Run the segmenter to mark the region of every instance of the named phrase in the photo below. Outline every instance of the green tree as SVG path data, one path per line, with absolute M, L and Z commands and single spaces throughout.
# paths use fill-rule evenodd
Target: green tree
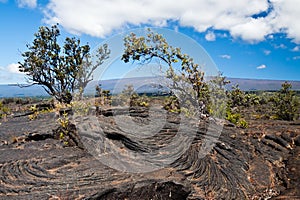
M 244 105 L 245 99 L 245 94 L 239 87 L 239 85 L 235 85 L 231 87 L 233 88 L 232 89 L 228 94 L 229 98 L 229 102 L 228 102 L 231 108 L 237 108 Z
M 60 102 L 69 104 L 72 101 L 74 92 L 78 92 L 81 98 L 86 85 L 92 80 L 92 72 L 109 57 L 110 51 L 107 45 L 104 45 L 99 48 L 96 55 L 97 59 L 96 63 L 93 66 L 91 59 L 90 48 L 88 44 L 80 46 L 80 39 L 66 37 L 63 47 L 59 46 L 58 39 L 60 32 L 57 25 L 53 25 L 51 28 L 43 26 L 39 28 L 38 32 L 34 34 L 35 38 L 32 44 L 27 44 L 28 51 L 23 52 L 22 55 L 25 61 L 19 63 L 19 71 L 23 72 L 28 76 L 28 80 L 34 84 L 42 85 L 46 92 Z
M 213 98 L 208 99 L 210 100 L 208 106 L 209 113 L 210 115 L 221 119 L 226 117 L 226 113 L 228 104 L 228 95 L 224 87 L 226 85 L 230 83 L 226 78 L 220 71 L 219 74 L 217 76 L 211 77 L 213 78 L 209 81 L 210 83 L 210 88 L 209 93 Z
M 148 33 L 146 37 L 140 36 L 139 38 L 136 34 L 132 33 L 124 38 L 124 44 L 125 48 L 124 52 L 122 56 L 122 60 L 126 63 L 130 61 L 137 61 L 141 63 L 147 63 L 152 61 L 152 59 L 157 59 L 164 62 L 168 67 L 167 76 L 171 81 L 170 87 L 173 91 L 177 91 L 176 95 L 180 95 L 181 104 L 185 106 L 188 105 L 199 105 L 196 112 L 201 114 L 208 113 L 207 107 L 205 106 L 209 100 L 209 88 L 207 84 L 204 80 L 204 73 L 199 65 L 194 62 L 193 58 L 186 54 L 182 53 L 180 48 L 176 48 L 169 45 L 164 37 L 160 34 L 153 32 L 148 28 Z M 192 85 L 192 91 L 187 89 L 186 84 Z M 174 67 L 174 65 L 179 65 L 180 67 L 179 73 Z
M 299 118 L 299 105 L 300 105 L 298 97 L 296 95 L 295 91 L 291 90 L 292 89 L 292 85 L 288 82 L 284 82 L 281 89 L 275 94 L 273 98 L 271 98 L 271 102 L 273 103 L 273 109 L 275 112 L 276 118 L 290 121 L 295 120 Z

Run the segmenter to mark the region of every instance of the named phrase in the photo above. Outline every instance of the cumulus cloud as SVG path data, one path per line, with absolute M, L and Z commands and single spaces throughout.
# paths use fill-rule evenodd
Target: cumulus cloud
M 270 0 L 270 3 L 273 5 L 274 9 L 270 18 L 269 16 L 270 22 L 273 26 L 274 26 L 275 30 L 284 30 L 288 37 L 293 39 L 295 43 L 300 43 L 300 25 L 299 20 L 300 16 L 299 7 L 299 1 L 297 0 Z
M 292 50 L 293 52 L 297 52 L 300 51 L 300 50 L 299 46 L 295 46 Z
M 208 41 L 215 41 L 216 39 L 216 34 L 215 36 L 214 32 L 210 31 L 205 35 L 205 39 Z
M 4 67 L 2 66 L 0 66 L 0 84 L 10 84 L 21 83 L 25 83 L 26 81 L 25 77 L 27 76 L 23 73 L 18 71 L 18 67 L 19 65 L 15 63 L 12 63 Z
M 227 59 L 231 59 L 231 56 L 226 54 L 222 55 L 219 56 L 222 58 Z
M 231 35 L 234 37 L 239 37 L 243 39 L 244 40 L 251 42 L 256 42 L 264 40 L 266 35 L 270 34 L 272 33 L 272 29 L 269 24 L 268 24 L 264 18 L 260 18 L 256 19 L 251 18 L 246 20 L 244 21 L 246 22 L 235 25 L 231 28 L 230 29 Z
M 172 0 L 139 0 L 115 0 L 83 1 L 63 0 L 51 0 L 44 11 L 45 15 L 44 21 L 49 24 L 59 23 L 72 33 L 85 33 L 93 36 L 104 37 L 117 30 L 127 28 L 131 26 L 140 26 L 145 24 L 164 27 L 168 25 L 168 22 L 176 22 L 183 27 L 191 27 L 200 32 L 205 32 L 208 30 L 218 30 L 227 31 L 235 38 L 240 38 L 249 42 L 256 42 L 261 41 L 275 33 L 284 33 L 296 43 L 300 43 L 300 24 L 298 21 L 300 14 L 297 4 L 298 0 L 238 0 L 230 1 L 216 0 L 212 1 L 200 0 L 188 0 L 176 2 Z M 207 39 L 213 39 L 212 34 L 208 32 Z M 32 2 L 29 0 L 22 0 L 22 2 Z
M 37 4 L 37 0 L 17 0 L 18 7 L 24 8 L 25 7 L 32 8 L 36 8 Z
M 258 66 L 257 65 L 257 69 L 263 69 L 267 68 L 267 66 L 263 64 Z
M 18 74 L 25 74 L 21 72 L 19 70 L 19 64 L 13 63 L 11 64 L 10 64 L 6 67 L 8 72 Z

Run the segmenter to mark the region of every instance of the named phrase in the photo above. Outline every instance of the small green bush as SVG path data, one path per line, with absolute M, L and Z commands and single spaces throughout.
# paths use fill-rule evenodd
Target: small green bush
M 33 113 L 29 115 L 28 116 L 29 120 L 33 120 L 37 119 L 38 115 L 39 115 L 39 111 L 36 106 L 37 105 L 33 105 L 30 107 L 30 111 L 34 112 Z
M 299 119 L 299 105 L 300 105 L 299 101 L 299 97 L 296 96 L 296 92 L 292 90 L 292 85 L 286 82 L 282 84 L 282 86 L 281 90 L 276 93 L 270 100 L 271 101 L 273 105 L 273 109 L 275 114 L 272 118 L 277 119 L 290 121 Z
M 4 118 L 10 113 L 10 109 L 6 106 L 3 105 L 2 101 L 0 101 L 0 119 Z
M 227 112 L 227 114 L 226 119 L 232 123 L 235 124 L 239 123 L 238 122 L 241 117 L 242 116 L 238 113 L 232 114 L 231 112 Z
M 228 102 L 230 107 L 232 108 L 240 106 L 244 106 L 246 101 L 245 97 L 245 93 L 240 89 L 238 85 L 234 85 L 236 86 L 233 86 L 231 91 L 229 92 L 228 93 Z
M 237 121 L 237 126 L 243 128 L 248 128 L 249 127 L 248 122 L 244 119 L 239 119 L 238 123 Z
M 130 100 L 130 107 L 149 107 L 149 98 L 145 95 L 139 96 L 139 95 L 135 93 L 131 95 Z
M 97 107 L 106 105 L 110 105 L 111 103 L 111 98 L 112 96 L 110 90 L 106 90 L 102 89 L 101 84 L 97 85 L 95 89 L 96 89 L 95 100 L 95 106 Z
M 232 113 L 232 110 L 231 112 L 230 108 L 227 109 L 226 119 L 237 126 L 237 127 L 244 128 L 248 128 L 248 122 L 243 118 L 242 117 L 240 113 Z
M 180 111 L 180 107 L 179 102 L 176 96 L 169 96 L 164 100 L 163 107 L 164 109 L 170 112 L 177 113 L 181 112 Z

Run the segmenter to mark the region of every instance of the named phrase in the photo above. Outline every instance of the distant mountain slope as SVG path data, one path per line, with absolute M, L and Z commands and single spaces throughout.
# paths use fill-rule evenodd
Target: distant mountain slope
M 103 80 L 99 81 L 102 85 L 102 89 L 110 90 L 114 93 L 119 93 L 124 89 L 126 85 L 134 85 L 136 90 L 141 93 L 146 92 L 154 92 L 159 86 L 159 91 L 164 92 L 168 89 L 160 86 L 161 82 L 161 78 L 157 77 L 139 77 L 137 78 L 131 78 L 117 79 Z M 229 89 L 234 85 L 238 84 L 241 89 L 245 91 L 274 90 L 279 90 L 284 80 L 271 80 L 253 79 L 231 78 L 227 78 L 231 83 L 226 87 Z M 0 97 L 19 97 L 42 96 L 48 96 L 42 87 L 37 85 L 30 87 L 21 88 L 16 85 L 0 85 Z M 86 89 L 86 94 L 95 94 L 95 88 L 98 83 L 98 81 L 91 82 Z M 292 83 L 293 89 L 300 91 L 300 81 L 287 81 Z
M 0 98 L 7 97 L 29 97 L 44 96 L 48 96 L 48 95 L 41 86 L 35 85 L 28 87 L 20 87 L 17 85 L 0 85 Z
M 271 91 L 278 90 L 281 88 L 281 84 L 285 82 L 284 80 L 275 80 L 253 79 L 231 78 L 226 78 L 231 82 L 225 87 L 230 90 L 232 86 L 238 84 L 241 89 L 245 91 L 257 91 L 266 90 Z M 108 89 L 112 91 L 114 90 L 115 93 L 121 92 L 125 85 L 129 85 L 131 84 L 135 86 L 139 87 L 139 89 L 136 87 L 135 89 L 142 90 L 142 88 L 146 89 L 146 85 L 152 86 L 156 84 L 160 84 L 160 78 L 156 77 L 140 77 L 136 78 L 114 79 L 100 81 L 104 89 Z M 292 84 L 293 88 L 291 89 L 296 90 L 300 90 L 300 81 L 287 81 Z M 140 86 L 143 85 L 141 89 Z
M 231 83 L 228 86 L 230 87 L 234 85 L 238 84 L 241 89 L 245 91 L 262 90 L 278 90 L 281 88 L 281 84 L 285 82 L 284 80 L 273 80 L 255 79 L 251 79 L 233 78 L 228 78 L 228 81 L 229 79 Z M 300 81 L 287 81 L 292 84 L 293 87 L 291 88 L 294 90 L 300 90 Z

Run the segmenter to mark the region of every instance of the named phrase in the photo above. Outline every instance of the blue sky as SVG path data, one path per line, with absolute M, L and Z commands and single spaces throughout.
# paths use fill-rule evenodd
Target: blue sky
M 286 80 L 300 80 L 300 22 L 300 0 L 234 0 L 230 1 L 216 0 L 212 1 L 198 0 L 188 0 L 177 3 L 171 0 L 143 0 L 139 1 L 129 0 L 100 0 L 96 1 L 52 0 L 47 1 L 29 0 L 0 0 L 0 32 L 1 36 L 0 55 L 0 84 L 9 83 L 24 83 L 24 75 L 17 71 L 18 61 L 22 61 L 21 52 L 26 51 L 26 44 L 32 42 L 39 26 L 49 25 L 59 23 L 62 32 L 61 41 L 64 37 L 74 35 L 81 38 L 82 44 L 89 43 L 92 49 L 102 42 L 120 32 L 127 31 L 132 28 L 151 27 L 157 27 L 169 29 L 185 34 L 193 39 L 204 48 L 216 64 L 219 70 L 228 77 Z

